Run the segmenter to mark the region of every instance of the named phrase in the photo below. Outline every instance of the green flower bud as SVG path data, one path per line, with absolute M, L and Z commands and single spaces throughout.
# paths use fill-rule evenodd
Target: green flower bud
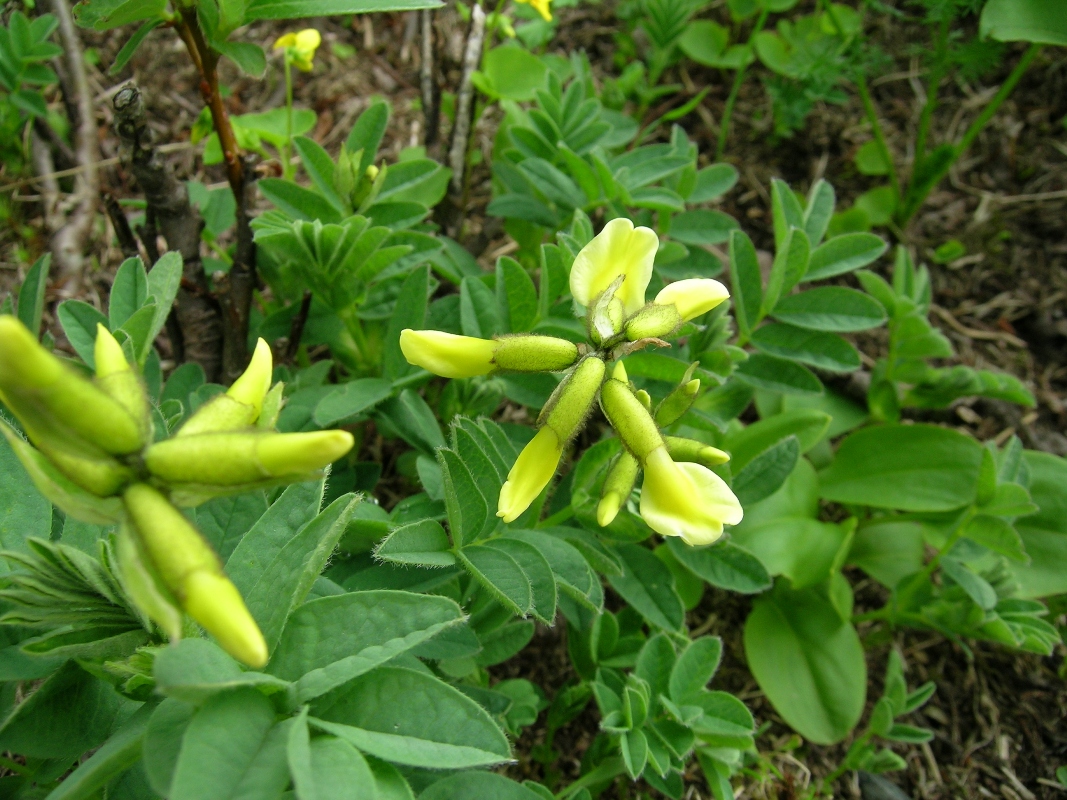
M 126 357 L 121 346 L 103 324 L 98 323 L 94 351 L 96 377 L 94 383 L 109 396 L 120 404 L 139 425 L 142 438 L 146 441 L 150 440 L 151 426 L 149 406 L 146 390 L 137 372 L 133 370 Z
M 256 421 L 256 427 L 260 430 L 271 431 L 275 428 L 284 403 L 284 383 L 279 381 L 270 390 L 264 399 L 262 409 L 259 417 Z
M 234 657 L 253 667 L 262 667 L 268 659 L 267 647 L 260 631 L 236 588 L 223 573 L 218 557 L 191 523 L 159 492 L 148 485 L 138 483 L 127 488 L 123 499 L 130 520 L 145 554 L 165 585 L 191 617 L 215 637 L 221 646 Z
M 603 485 L 601 498 L 597 510 L 597 522 L 602 527 L 606 527 L 614 520 L 622 506 L 631 494 L 637 478 L 640 466 L 636 458 L 628 451 L 624 451 L 611 463 Z
M 34 427 L 42 436 L 79 439 L 115 455 L 132 453 L 141 449 L 146 441 L 141 428 L 125 408 L 42 347 L 21 322 L 9 315 L 0 315 L 0 389 L 11 402 L 6 403 L 24 422 Z M 34 408 L 38 424 L 31 423 L 18 409 Z M 68 437 L 58 436 L 64 428 Z
M 120 581 L 124 590 L 140 611 L 159 626 L 171 641 L 180 640 L 182 632 L 182 613 L 173 595 L 166 587 L 146 556 L 134 530 L 128 523 L 122 523 L 116 542 L 116 551 Z
M 613 379 L 606 382 L 601 390 L 601 404 L 605 414 L 627 448 L 642 462 L 652 450 L 663 445 L 663 441 L 657 426 L 647 410 L 628 385 L 620 381 Z
M 697 463 L 709 468 L 725 463 L 730 460 L 730 455 L 722 450 L 692 439 L 672 436 L 664 437 L 670 457 L 677 462 L 688 462 Z
M 639 310 L 636 314 L 626 321 L 625 328 L 626 337 L 631 341 L 637 341 L 646 338 L 660 338 L 668 336 L 680 326 L 683 320 L 677 309 L 674 305 L 660 305 L 652 303 Z
M 264 400 L 269 390 L 273 367 L 271 351 L 266 342 L 260 337 L 248 368 L 226 392 L 212 398 L 184 423 L 175 435 L 180 437 L 200 434 L 242 430 L 254 424 L 262 412 Z
M 144 459 L 147 469 L 157 478 L 171 484 L 213 485 L 222 487 L 249 484 L 280 478 L 296 478 L 321 469 L 345 455 L 353 446 L 354 440 L 350 432 L 339 430 L 302 433 L 221 433 L 172 438 L 152 445 L 146 450 Z
M 648 412 L 651 413 L 651 397 L 647 391 L 643 389 L 640 389 L 635 392 L 635 395 Z
M 606 290 L 597 296 L 587 314 L 588 333 L 591 340 L 598 345 L 617 336 L 622 330 L 625 310 L 622 302 L 615 294 L 624 282 L 624 276 L 619 276 Z
M 586 419 L 603 381 L 606 370 L 605 362 L 598 357 L 590 356 L 581 361 L 555 392 L 555 396 L 546 407 L 547 411 L 542 413 L 544 424 L 555 432 L 562 442 L 567 442 L 576 434 Z
M 701 385 L 699 379 L 684 380 L 657 406 L 654 416 L 658 426 L 665 427 L 671 425 L 679 419 L 689 410 L 696 398 Z M 690 373 L 691 369 L 687 374 L 687 378 Z
M 492 359 L 498 369 L 525 372 L 553 372 L 563 370 L 573 365 L 579 357 L 578 345 L 566 340 L 548 336 L 519 334 L 500 338 L 496 341 Z

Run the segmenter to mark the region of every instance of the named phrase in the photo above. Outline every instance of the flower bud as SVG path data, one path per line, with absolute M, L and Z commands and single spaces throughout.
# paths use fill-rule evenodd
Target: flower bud
M 587 314 L 587 322 L 590 339 L 598 345 L 617 336 L 622 331 L 624 314 L 623 302 L 615 296 L 616 292 L 622 285 L 624 278 L 619 276 L 606 290 L 596 297 Z
M 187 613 L 218 640 L 220 645 L 234 657 L 253 667 L 261 667 L 267 662 L 268 652 L 261 633 L 239 593 L 222 571 L 218 557 L 191 523 L 159 492 L 148 485 L 139 483 L 129 487 L 124 494 L 124 504 L 147 560 L 155 569 L 165 587 L 172 592 Z
M 507 480 L 502 487 L 499 495 L 497 516 L 507 523 L 514 521 L 527 509 L 551 480 L 554 474 L 563 451 L 563 444 L 558 435 L 548 426 L 541 428 L 534 437 L 523 449 L 509 472 Z
M 353 447 L 354 439 L 349 432 L 340 430 L 300 433 L 216 433 L 173 438 L 151 445 L 144 454 L 145 467 L 156 477 L 173 485 L 188 484 L 223 487 L 257 483 L 279 478 L 296 478 L 323 468 L 345 455 Z
M 602 527 L 606 527 L 614 520 L 622 506 L 631 495 L 639 470 L 639 462 L 632 454 L 624 450 L 612 463 L 605 478 L 602 492 L 602 496 L 597 509 L 597 522 Z
M 641 403 L 644 408 L 651 414 L 651 397 L 647 391 L 643 389 L 640 389 L 635 392 L 635 395 Z
M 249 365 L 241 376 L 231 385 L 227 391 L 212 398 L 193 414 L 174 435 L 183 436 L 229 431 L 235 431 L 247 428 L 256 422 L 262 412 L 264 400 L 270 388 L 273 366 L 271 351 L 266 342 L 260 337 Z
M 40 435 L 51 438 L 82 440 L 110 454 L 128 454 L 141 449 L 145 441 L 141 428 L 125 408 L 42 347 L 21 322 L 9 315 L 0 315 L 0 389 L 9 400 L 8 405 L 14 413 L 37 430 Z M 35 425 L 22 417 L 25 412 L 38 420 Z M 63 446 L 63 441 L 57 441 L 55 446 Z
M 581 361 L 560 385 L 542 413 L 543 423 L 553 429 L 562 442 L 568 442 L 578 431 L 584 422 L 601 387 L 606 369 L 606 363 L 598 357 L 590 356 Z
M 98 323 L 94 351 L 96 377 L 94 383 L 109 396 L 120 404 L 139 425 L 142 438 L 146 441 L 150 440 L 151 424 L 147 393 L 138 373 L 133 370 L 124 353 L 122 347 L 103 324 Z
M 682 417 L 689 409 L 695 400 L 700 388 L 700 379 L 684 380 L 657 406 L 654 416 L 656 423 L 661 427 L 669 426 Z M 692 373 L 687 371 L 687 375 Z
M 138 542 L 135 530 L 127 523 L 122 523 L 116 542 L 116 550 L 119 578 L 125 592 L 133 601 L 137 608 L 160 627 L 171 641 L 180 640 L 182 633 L 182 612 L 171 592 L 166 588 L 158 574 L 143 552 L 143 546 Z
M 654 449 L 663 445 L 663 440 L 655 423 L 647 410 L 628 385 L 613 379 L 606 382 L 601 391 L 601 404 L 605 414 L 627 448 L 641 461 Z
M 493 360 L 498 369 L 525 372 L 553 372 L 563 370 L 573 365 L 578 358 L 579 352 L 576 344 L 560 338 L 538 335 L 516 335 L 503 337 L 495 341 Z
M 729 454 L 719 449 L 695 440 L 681 437 L 667 436 L 664 439 L 669 453 L 672 459 L 679 462 L 694 462 L 710 468 L 727 462 L 731 459 Z
M 636 341 L 647 338 L 661 338 L 669 335 L 682 324 L 683 320 L 677 309 L 674 305 L 660 305 L 656 303 L 647 305 L 626 321 L 625 327 L 626 337 L 631 341 Z
M 654 301 L 654 305 L 667 306 L 673 305 L 683 321 L 688 321 L 709 311 L 729 298 L 729 292 L 721 282 L 711 279 L 686 279 L 671 283 L 661 290 Z
M 408 362 L 441 377 L 452 378 L 464 378 L 487 374 L 495 368 L 493 359 L 496 343 L 490 340 L 456 335 L 441 331 L 404 329 L 401 333 L 400 346 L 403 354 Z
M 742 508 L 727 484 L 707 468 L 698 464 L 674 462 L 664 446 L 650 452 L 644 463 L 645 474 L 640 503 L 640 515 L 652 529 L 663 536 L 679 536 L 688 544 L 696 546 L 711 544 L 722 535 L 724 524 L 738 524 L 743 516 Z

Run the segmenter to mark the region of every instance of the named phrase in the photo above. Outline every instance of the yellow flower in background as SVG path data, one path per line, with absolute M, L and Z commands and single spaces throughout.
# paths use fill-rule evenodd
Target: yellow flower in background
M 688 321 L 709 311 L 729 298 L 729 290 L 720 282 L 713 279 L 686 279 L 672 282 L 659 292 L 654 301 L 658 305 L 675 305 L 683 321 Z
M 518 2 L 531 5 L 534 9 L 538 11 L 545 21 L 551 21 L 552 17 L 550 9 L 551 0 L 517 0 Z
M 584 306 L 588 306 L 618 278 L 622 277 L 623 281 L 615 296 L 622 302 L 626 314 L 633 314 L 645 305 L 645 291 L 651 278 L 654 260 L 659 244 L 657 233 L 646 227 L 635 227 L 629 219 L 619 218 L 608 222 L 600 233 L 581 250 L 574 260 L 570 276 L 571 295 Z
M 650 452 L 643 463 L 645 473 L 640 504 L 640 514 L 647 524 L 662 536 L 680 536 L 687 544 L 695 546 L 711 544 L 722 535 L 724 523 L 734 525 L 739 523 L 743 516 L 742 507 L 728 485 L 712 471 L 701 465 L 693 463 L 677 463 L 670 456 L 665 445 Z
M 321 42 L 321 35 L 317 29 L 310 28 L 294 33 L 287 33 L 277 39 L 274 44 L 273 49 L 277 50 L 281 49 L 285 50 L 287 59 L 301 71 L 310 72 L 313 67 L 313 60 L 315 53 Z

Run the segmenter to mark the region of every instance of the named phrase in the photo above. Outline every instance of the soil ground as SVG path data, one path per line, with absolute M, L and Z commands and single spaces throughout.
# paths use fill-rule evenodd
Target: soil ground
M 959 404 L 942 419 L 982 439 L 1018 434 L 1027 446 L 1067 455 L 1067 149 L 1062 121 L 1067 113 L 1067 55 L 1048 47 L 953 172 L 934 193 L 901 238 L 932 267 L 935 318 L 966 364 L 1010 371 L 1026 381 L 1039 402 L 1032 412 L 990 402 Z M 909 665 L 908 684 L 937 683 L 935 698 L 911 720 L 936 732 L 930 745 L 898 748 L 909 768 L 889 776 L 909 797 L 1026 800 L 1067 797 L 1054 781 L 1056 768 L 1067 763 L 1067 694 L 1060 674 L 1063 649 L 1048 659 L 977 644 L 970 652 L 932 633 L 905 632 L 894 638 Z M 851 158 L 871 134 L 855 94 L 842 104 L 817 104 L 804 130 L 789 139 L 773 139 L 766 91 L 755 69 L 741 90 L 726 156 L 742 177 L 722 204 L 764 249 L 771 244 L 768 187 L 771 176 L 783 178 L 802 191 L 822 175 L 833 182 L 842 208 L 877 182 L 857 173 Z M 421 140 L 417 38 L 406 14 L 312 21 L 325 34 L 313 74 L 297 74 L 296 100 L 319 114 L 313 137 L 334 150 L 373 94 L 386 96 L 394 113 L 383 149 L 387 158 Z M 739 596 L 711 590 L 690 617 L 691 626 L 724 638 L 724 663 L 712 687 L 736 692 L 766 727 L 757 742 L 765 761 L 736 783 L 741 798 L 793 798 L 836 766 L 846 745 L 827 748 L 799 743 L 765 700 L 745 666 L 740 636 L 749 601 Z M 118 78 L 94 70 L 103 157 L 116 156 L 108 99 L 126 79 L 138 78 L 160 142 L 184 142 L 201 108 L 193 69 L 173 33 L 157 29 Z M 925 96 L 918 52 L 927 34 L 921 26 L 888 21 L 873 32 L 884 50 L 901 55 L 870 83 L 893 152 L 906 155 Z M 561 26 L 549 50 L 585 49 L 598 74 L 612 73 L 616 19 L 611 4 L 560 9 Z M 523 654 L 492 672 L 496 678 L 524 676 L 552 693 L 570 678 L 563 625 L 541 629 Z M 933 128 L 938 141 L 965 128 L 1022 52 L 1012 47 L 1000 67 L 979 82 L 944 81 Z M 707 85 L 711 90 L 699 109 L 681 120 L 708 162 L 729 85 L 722 73 L 691 66 L 667 72 L 694 93 Z M 476 172 L 463 238 L 488 266 L 508 243 L 498 224 L 483 215 L 490 192 L 485 167 Z M 232 113 L 281 106 L 284 89 L 275 60 L 263 81 L 226 73 Z M 566 777 L 576 777 L 580 758 L 596 731 L 596 716 L 589 710 L 557 734 L 556 748 L 565 755 L 555 767 Z M 443 88 L 455 87 L 465 27 L 452 11 L 438 12 Z M 100 306 L 121 256 L 102 228 L 95 254 L 98 266 L 78 294 Z M 218 168 L 204 168 L 192 147 L 171 156 L 181 176 L 221 185 L 225 178 Z M 13 233 L 0 232 L 0 295 L 22 274 Z M 86 35 L 104 65 L 109 65 L 129 32 Z M 132 178 L 116 166 L 104 171 L 103 186 L 121 198 L 138 197 Z M 870 697 L 878 697 L 887 644 L 869 650 Z M 967 254 L 946 265 L 933 264 L 933 249 L 953 238 L 963 242 Z M 251 26 L 246 38 L 268 47 L 284 29 L 269 23 Z M 881 797 L 849 777 L 835 787 L 838 797 Z M 695 763 L 687 778 L 687 799 L 710 797 Z M 520 755 L 544 737 L 544 716 L 517 743 Z M 543 767 L 523 754 L 512 775 L 541 777 Z M 490 156 L 492 125 L 481 125 L 476 142 Z M 24 224 L 41 231 L 36 205 L 26 202 Z M 620 782 L 604 796 L 631 797 L 634 790 Z M 726 22 L 723 3 L 715 2 L 708 16 Z M 45 242 L 38 233 L 23 244 L 42 252 Z M 881 342 L 874 336 L 865 355 L 875 359 Z M 49 302 L 70 291 L 54 286 Z

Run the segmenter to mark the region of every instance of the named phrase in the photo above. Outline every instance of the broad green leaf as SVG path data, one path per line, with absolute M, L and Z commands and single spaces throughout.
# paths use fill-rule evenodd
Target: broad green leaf
M 500 602 L 515 613 L 524 616 L 532 610 L 534 599 L 530 578 L 515 559 L 509 553 L 482 544 L 463 548 L 457 555 L 467 570 Z
M 860 527 L 856 532 L 846 562 L 860 568 L 888 588 L 893 588 L 904 578 L 919 571 L 923 567 L 925 549 L 921 526 L 914 522 L 900 522 L 886 521 Z
M 260 758 L 275 722 L 275 713 L 270 700 L 250 687 L 214 696 L 193 717 L 185 731 L 169 794 L 170 800 L 223 800 L 242 795 L 248 784 L 257 783 L 264 777 L 257 773 L 262 766 Z
M 396 380 L 414 371 L 415 367 L 408 363 L 401 350 L 399 342 L 401 331 L 407 328 L 420 329 L 424 327 L 429 294 L 429 267 L 419 267 L 413 271 L 403 284 L 397 297 L 396 308 L 390 318 L 386 333 L 386 341 L 382 364 L 384 377 L 390 380 Z
M 861 232 L 844 234 L 831 239 L 813 250 L 810 255 L 807 274 L 803 277 L 805 281 L 820 280 L 846 273 L 867 265 L 878 259 L 887 249 L 887 243 L 876 235 Z
M 148 273 L 148 283 L 149 297 L 155 300 L 154 314 L 147 338 L 147 342 L 153 342 L 166 323 L 179 289 L 182 277 L 183 265 L 181 254 L 177 251 L 170 251 L 161 256 Z
M 953 558 L 945 557 L 940 560 L 941 571 L 963 589 L 966 594 L 984 611 L 991 611 L 997 605 L 997 594 L 993 587 L 982 577 L 971 570 L 968 566 Z
M 790 581 L 793 589 L 799 589 L 818 585 L 827 581 L 832 573 L 842 567 L 852 541 L 856 521 L 852 520 L 839 524 L 823 522 L 807 518 L 785 517 L 733 532 L 734 541 L 751 552 L 761 561 L 771 575 L 785 575 Z
M 858 504 L 909 511 L 949 511 L 974 501 L 983 448 L 972 439 L 952 430 L 928 425 L 885 425 L 861 429 L 842 441 L 832 465 L 820 474 L 821 493 L 823 498 L 837 502 Z
M 420 394 L 411 389 L 405 389 L 398 394 L 380 403 L 376 410 L 376 416 L 380 425 L 388 425 L 395 434 L 428 455 L 432 455 L 439 448 L 446 445 L 434 412 Z
M 370 165 L 375 163 L 378 149 L 388 123 L 391 107 L 386 101 L 374 100 L 360 115 L 346 139 L 345 148 L 350 154 L 362 153 L 359 171 L 362 175 Z M 289 4 L 295 6 L 299 4 L 303 9 L 311 6 L 304 0 L 288 0 Z
M 772 581 L 762 563 L 753 555 L 737 545 L 729 541 L 702 548 L 691 547 L 678 539 L 672 538 L 666 541 L 671 552 L 680 563 L 694 574 L 716 587 L 745 594 L 753 594 L 764 591 L 771 586 Z
M 241 687 L 257 688 L 266 695 L 287 690 L 288 683 L 263 673 L 243 670 L 237 662 L 213 643 L 201 638 L 187 638 L 163 650 L 154 659 L 153 672 L 158 692 L 198 706 L 214 695 Z
M 296 793 L 298 800 L 376 800 L 378 796 L 374 776 L 366 760 L 360 752 L 345 740 L 331 736 L 317 737 L 310 742 L 310 768 L 308 772 L 309 781 L 296 782 Z
M 198 528 L 223 560 L 227 560 L 243 537 L 266 512 L 268 507 L 264 493 L 260 490 L 244 494 L 215 498 L 195 508 L 195 520 Z
M 1026 564 L 1030 561 L 1019 533 L 1009 522 L 1001 517 L 984 514 L 979 514 L 969 521 L 964 530 L 964 535 L 992 551 L 1013 561 Z
M 495 524 L 495 517 L 491 517 L 487 501 L 470 471 L 456 452 L 447 448 L 440 448 L 437 455 L 442 472 L 445 501 L 453 543 L 458 547 L 477 539 L 488 524 Z
M 738 181 L 739 173 L 733 165 L 725 163 L 716 163 L 697 171 L 695 187 L 686 199 L 690 203 L 699 203 L 711 201 L 721 196 L 730 190 Z
M 87 303 L 79 300 L 66 300 L 58 305 L 57 315 L 70 344 L 81 359 L 91 368 L 95 366 L 94 349 L 98 323 L 110 330 L 107 317 Z
M 515 260 L 504 256 L 498 260 L 496 270 L 496 284 L 497 300 L 508 322 L 508 330 L 514 333 L 530 331 L 538 317 L 538 302 L 537 293 L 532 280 L 524 268 Z
M 831 416 L 815 409 L 802 408 L 777 414 L 730 433 L 724 438 L 722 446 L 731 455 L 730 468 L 736 474 L 758 455 L 788 436 L 794 436 L 798 439 L 801 453 L 807 452 L 823 437 L 831 423 Z
M 775 247 L 776 251 L 781 249 L 791 228 L 804 228 L 804 217 L 803 210 L 797 197 L 788 184 L 776 177 L 772 182 L 771 192 L 772 208 L 772 216 L 775 239 Z M 759 44 L 763 42 L 763 37 L 757 37 L 757 48 L 760 52 L 761 57 L 767 63 L 766 59 Z M 766 35 L 772 39 L 777 37 L 766 31 Z
M 496 98 L 517 101 L 528 101 L 534 99 L 536 91 L 544 85 L 548 70 L 541 60 L 523 48 L 514 46 L 499 46 L 488 51 L 482 59 L 481 70 L 485 80 L 482 87 Z
M 742 506 L 765 499 L 778 490 L 793 471 L 800 454 L 799 442 L 794 435 L 783 439 L 754 458 L 733 476 L 732 488 Z
M 496 298 L 494 294 L 481 279 L 468 277 L 462 280 L 460 296 L 460 309 L 462 330 L 464 335 L 480 338 L 489 338 L 504 331 L 504 326 L 501 320 Z
M 511 557 L 520 567 L 529 581 L 532 599 L 531 613 L 545 624 L 552 624 L 555 617 L 557 598 L 556 582 L 551 567 L 539 550 L 532 545 L 520 539 L 508 537 L 499 537 L 485 542 L 484 546 L 497 550 Z
M 847 332 L 865 330 L 879 326 L 887 320 L 885 310 L 879 302 L 865 293 L 845 287 L 831 286 L 816 288 L 782 298 L 776 305 L 771 313 L 778 320 L 798 327 L 826 331 Z
M 0 475 L 4 476 L 0 484 L 0 544 L 5 550 L 24 551 L 26 538 L 33 537 L 45 540 L 51 539 L 53 511 L 50 504 L 35 487 L 34 481 L 24 468 L 15 451 L 16 447 L 43 467 L 51 467 L 56 479 L 66 478 L 49 461 L 9 427 L 0 413 L 0 430 L 4 435 L 0 437 Z M 97 499 L 68 480 L 63 482 L 91 502 Z M 5 574 L 9 569 L 6 559 L 0 569 Z M 53 499 L 59 500 L 58 496 L 50 494 Z M 107 522 L 106 518 L 93 521 Z M 44 475 L 40 473 L 39 478 L 44 479 Z
M 152 790 L 161 796 L 169 796 L 175 769 L 180 754 L 183 736 L 197 710 L 195 706 L 172 698 L 165 698 L 156 708 L 149 719 L 143 741 L 142 755 L 145 773 Z
M 1067 561 L 1067 493 L 1063 490 L 1067 483 L 1067 460 L 1050 454 L 1032 451 L 1024 451 L 1024 462 L 1031 472 L 1030 492 L 1032 500 L 1040 509 L 1037 513 L 1021 518 L 1015 523 L 1031 561 L 1029 565 L 1011 564 L 1010 567 L 1020 585 L 1020 597 L 1033 598 L 1067 592 L 1067 571 L 1062 567 Z
M 454 565 L 457 561 L 451 551 L 451 544 L 443 527 L 434 520 L 423 520 L 398 527 L 379 543 L 374 552 L 376 558 L 398 564 L 412 564 L 427 567 L 441 567 Z
M 18 292 L 17 317 L 35 337 L 40 337 L 45 293 L 47 286 L 49 269 L 51 261 L 51 254 L 46 252 L 31 266 Z
M 808 330 L 784 323 L 772 323 L 762 326 L 752 333 L 752 343 L 762 351 L 771 355 L 804 363 L 830 372 L 849 372 L 859 369 L 861 365 L 859 353 L 853 345 L 835 334 L 822 331 Z
M 721 659 L 722 651 L 722 643 L 721 638 L 706 636 L 691 641 L 675 662 L 669 678 L 669 695 L 672 701 L 680 705 L 685 705 L 701 694 L 717 670 Z
M 355 421 L 358 417 L 390 396 L 393 390 L 390 381 L 377 378 L 364 378 L 339 384 L 332 388 L 316 405 L 312 417 L 316 425 L 326 428 Z
M 550 565 L 559 589 L 580 602 L 598 611 L 603 605 L 603 592 L 599 579 L 579 550 L 562 538 L 546 535 L 544 531 L 519 531 L 509 531 L 508 537 L 521 540 L 538 549 Z
M 779 584 L 773 592 L 756 600 L 744 627 L 744 644 L 747 661 L 761 688 L 783 719 L 805 738 L 817 744 L 831 744 L 844 738 L 860 719 L 864 706 L 867 678 L 863 649 L 855 630 L 815 588 L 792 591 Z
M 0 724 L 0 746 L 6 751 L 33 758 L 73 759 L 87 751 L 100 747 L 109 736 L 115 723 L 124 720 L 138 705 L 118 694 L 110 685 L 86 672 L 71 660 L 50 676 Z
M 484 709 L 457 690 L 427 673 L 398 667 L 382 667 L 356 679 L 340 689 L 318 700 L 312 707 L 312 725 L 347 741 L 363 752 L 394 763 L 433 769 L 460 769 L 503 762 L 511 757 L 509 742 Z
M 293 140 L 293 146 L 299 156 L 305 171 L 317 190 L 340 212 L 344 215 L 346 209 L 334 186 L 333 176 L 336 165 L 324 148 L 312 139 L 305 136 L 295 136 Z
M 793 361 L 762 353 L 755 353 L 739 364 L 734 374 L 738 380 L 756 388 L 787 394 L 795 394 L 818 395 L 823 393 L 823 387 L 818 378 L 806 367 Z
M 1001 41 L 1023 41 L 1063 46 L 1067 46 L 1067 18 L 1064 14 L 1062 4 L 1055 0 L 990 0 L 983 8 L 980 20 L 980 33 L 983 38 L 988 37 Z
M 443 630 L 463 621 L 463 613 L 454 601 L 441 597 L 396 591 L 382 590 L 350 593 L 317 599 L 300 606 L 290 617 L 278 646 L 267 669 L 272 674 L 296 683 L 297 701 L 302 702 L 322 694 L 427 641 Z
M 82 0 L 71 9 L 78 26 L 100 30 L 104 30 L 163 15 L 166 4 L 166 0 Z
M 616 550 L 623 564 L 623 574 L 608 577 L 611 587 L 653 626 L 668 631 L 680 631 L 684 623 L 684 607 L 673 586 L 673 577 L 665 565 L 648 549 L 639 545 L 623 543 L 616 546 Z
M 714 245 L 728 241 L 731 237 L 732 232 L 739 229 L 738 222 L 731 216 L 719 211 L 704 209 L 696 209 L 675 215 L 671 220 L 670 237 L 675 240 L 689 245 Z
M 818 246 L 822 239 L 833 215 L 836 199 L 835 192 L 831 184 L 824 179 L 820 179 L 810 189 L 804 214 L 804 229 L 812 246 Z
M 48 800 L 88 800 L 113 779 L 122 774 L 140 759 L 144 737 L 149 719 L 156 707 L 156 703 L 145 703 L 89 758 L 83 762 L 48 795 Z
M 432 784 L 419 795 L 419 800 L 544 800 L 540 794 L 514 781 L 495 773 L 473 771 L 454 774 Z
M 528 620 L 515 620 L 479 638 L 481 650 L 474 655 L 474 663 L 482 667 L 490 667 L 510 659 L 528 645 L 533 636 L 535 628 L 534 623 Z
M 162 18 L 145 21 L 138 29 L 125 43 L 116 56 L 107 74 L 113 76 L 119 74 L 133 56 L 150 33 L 164 22 Z
M 266 198 L 292 219 L 312 221 L 319 220 L 325 224 L 336 224 L 341 222 L 342 214 L 321 194 L 280 178 L 264 178 L 258 182 L 259 189 Z
M 732 231 L 729 240 L 729 266 L 735 315 L 740 332 L 747 338 L 758 322 L 762 301 L 762 284 L 758 260 L 754 246 L 748 236 L 740 231 Z
M 787 295 L 806 273 L 810 249 L 810 244 L 807 234 L 799 228 L 791 228 L 776 255 L 768 278 L 766 290 L 762 302 L 762 314 L 769 314 L 775 309 L 783 295 Z

